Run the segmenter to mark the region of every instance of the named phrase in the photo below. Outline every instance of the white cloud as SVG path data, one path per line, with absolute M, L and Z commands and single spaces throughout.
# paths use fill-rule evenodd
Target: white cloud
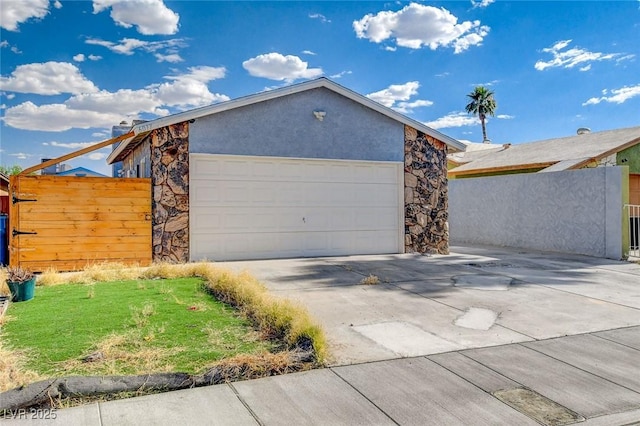
M 472 7 L 475 9 L 476 8 L 484 8 L 495 2 L 495 0 L 471 0 Z
M 488 82 L 482 83 L 475 83 L 469 84 L 469 86 L 473 87 L 484 86 L 488 86 L 486 87 L 493 86 L 501 81 L 499 80 L 493 80 Z
M 385 106 L 393 109 L 398 112 L 405 114 L 412 113 L 415 108 L 431 106 L 434 102 L 427 100 L 421 100 L 419 99 L 411 101 L 410 100 L 413 96 L 418 94 L 419 82 L 415 81 L 411 81 L 404 84 L 394 85 L 390 85 L 388 88 L 366 95 L 369 98 Z
M 207 105 L 212 103 L 229 100 L 228 96 L 210 92 L 207 85 L 212 80 L 224 78 L 227 70 L 223 67 L 198 66 L 189 68 L 185 74 L 165 76 L 166 82 L 152 85 L 139 90 L 123 89 L 113 92 L 102 90 L 89 93 L 78 93 L 60 104 L 36 105 L 29 101 L 7 109 L 2 119 L 6 125 L 24 130 L 64 131 L 73 128 L 108 128 L 124 119 L 129 120 L 145 113 L 161 116 L 169 114 L 168 108 L 184 109 Z
M 3 120 L 9 126 L 20 129 L 29 130 L 52 131 L 65 131 L 74 128 L 88 129 L 94 127 L 108 127 L 122 119 L 122 115 L 110 113 L 101 113 L 90 111 L 69 109 L 65 104 L 54 104 L 38 106 L 29 101 L 13 107 L 6 110 Z
M 135 50 L 144 47 L 150 43 L 141 40 L 129 38 L 123 38 L 118 45 L 113 42 L 96 39 L 87 39 L 85 43 L 92 45 L 97 45 L 105 47 L 116 53 L 127 55 L 132 55 Z
M 418 89 L 420 85 L 418 81 L 412 81 L 404 84 L 392 85 L 385 89 L 365 95 L 369 98 L 387 107 L 393 107 L 396 101 L 406 101 L 418 93 Z
M 0 89 L 13 92 L 38 94 L 43 95 L 56 95 L 64 93 L 72 93 L 72 94 L 96 92 L 98 89 L 92 82 L 85 78 L 77 67 L 73 64 L 61 62 L 47 62 L 45 63 L 36 63 L 21 65 L 16 68 L 9 77 L 0 76 Z
M 415 108 L 432 106 L 434 102 L 427 100 L 417 100 L 410 102 L 399 102 L 393 109 L 400 113 L 407 114 L 412 113 Z
M 582 104 L 584 106 L 589 105 L 593 105 L 598 104 L 602 102 L 621 104 L 632 98 L 640 96 L 640 84 L 633 86 L 625 86 L 619 89 L 612 89 L 610 92 L 612 96 L 593 97 L 589 99 Z M 603 95 L 607 95 L 609 93 L 607 90 L 603 90 Z
M 271 52 L 273 53 L 262 54 L 243 62 L 243 67 L 253 76 L 266 78 L 279 81 L 293 81 L 299 79 L 312 79 L 320 76 L 324 73 L 321 68 L 308 68 L 308 63 L 293 55 L 283 55 L 279 53 Z
M 0 48 L 10 48 L 11 52 L 16 54 L 20 54 L 22 53 L 17 46 L 11 46 L 8 41 L 4 40 L 0 42 Z
M 61 9 L 63 6 L 61 2 L 57 0 L 55 0 L 53 6 L 57 9 Z
M 33 156 L 34 155 L 30 154 L 19 152 L 21 153 L 12 153 L 8 155 L 13 156 L 14 156 L 18 159 L 22 159 L 23 160 Z
M 454 53 L 460 53 L 474 45 L 480 45 L 490 29 L 488 26 L 482 26 L 479 21 L 466 21 L 458 24 L 458 18 L 446 9 L 423 5 L 416 3 L 412 3 L 398 11 L 382 11 L 374 15 L 369 13 L 359 20 L 353 22 L 353 27 L 358 38 L 366 38 L 372 42 L 379 43 L 392 38 L 398 46 L 416 49 L 426 46 L 433 50 L 442 47 L 454 47 Z
M 167 83 L 163 83 L 157 86 L 152 86 L 156 92 L 157 99 L 164 105 L 185 108 L 202 106 L 229 100 L 228 96 L 216 93 L 211 93 L 207 86 L 208 81 L 224 78 L 227 70 L 223 67 L 198 66 L 200 67 L 189 67 L 189 73 L 176 76 L 168 76 L 164 77 L 172 82 Z
M 621 56 L 617 58 L 616 57 L 616 62 L 621 62 L 627 60 L 629 60 L 635 58 L 635 55 L 633 54 L 629 54 L 627 55 Z
M 393 46 L 386 46 L 385 45 L 384 50 L 392 52 L 395 52 L 397 49 L 397 47 Z
M 78 54 L 74 56 L 73 55 L 73 60 L 77 62 L 81 62 L 85 61 L 86 58 L 84 54 Z
M 164 54 L 157 53 L 153 55 L 157 58 L 157 62 L 165 62 L 174 63 L 183 62 L 184 60 L 180 55 L 176 53 L 168 54 L 164 55 Z
M 49 0 L 27 0 L 11 1 L 3 0 L 0 6 L 0 27 L 9 31 L 18 31 L 18 26 L 32 18 L 41 19 L 45 17 L 49 12 Z
M 304 54 L 314 56 L 316 55 L 316 53 L 312 51 L 308 50 L 305 50 L 301 52 Z
M 479 119 L 464 112 L 453 112 L 445 116 L 429 122 L 424 122 L 425 125 L 434 129 L 447 128 L 457 127 L 472 126 L 479 124 Z
M 93 161 L 101 160 L 105 159 L 108 155 L 108 154 L 100 152 L 95 152 L 87 155 L 87 158 L 90 160 L 95 160 Z
M 425 122 L 424 124 L 434 129 L 458 127 L 473 126 L 480 124 L 480 122 L 477 116 L 471 115 L 465 112 L 451 112 L 445 116 L 429 122 Z M 502 114 L 496 116 L 497 119 L 513 119 L 516 117 L 511 115 Z M 489 118 L 485 119 L 488 123 Z
M 576 66 L 580 66 L 579 70 L 584 71 L 588 70 L 593 62 L 609 60 L 622 60 L 631 59 L 635 55 L 628 55 L 622 56 L 618 53 L 609 53 L 593 52 L 577 47 L 565 49 L 571 44 L 572 40 L 562 40 L 557 42 L 552 46 L 541 50 L 552 55 L 552 59 L 546 61 L 540 60 L 536 62 L 534 66 L 536 70 L 542 71 L 548 68 L 554 68 L 558 67 L 565 68 L 572 68 Z
M 104 90 L 94 93 L 77 95 L 68 99 L 64 104 L 68 108 L 79 111 L 90 111 L 100 113 L 116 113 L 125 116 L 133 116 L 142 112 L 146 112 L 161 115 L 157 110 L 162 104 L 157 98 L 152 91 L 144 89 L 139 90 L 121 89 L 115 92 L 109 92 Z M 114 124 L 120 121 L 119 118 Z
M 102 59 L 102 56 L 96 55 L 92 55 L 92 54 L 88 56 L 88 60 L 89 59 L 92 61 L 97 61 Z
M 44 142 L 43 145 L 47 146 L 51 146 L 71 149 L 76 150 L 82 149 L 91 146 L 95 144 L 97 142 L 79 142 L 65 143 L 61 143 L 54 141 L 50 142 Z
M 331 20 L 327 19 L 324 15 L 317 13 L 312 13 L 314 14 L 309 14 L 308 17 L 312 19 L 317 19 L 321 21 L 323 23 L 331 23 Z
M 127 28 L 134 26 L 139 33 L 146 35 L 150 35 L 161 34 L 166 35 L 175 34 L 178 30 L 179 15 L 167 7 L 162 0 L 93 0 L 93 13 L 96 14 L 105 10 L 111 8 L 110 16 L 115 21 L 117 25 Z
M 330 78 L 333 79 L 338 79 L 343 77 L 343 76 L 352 74 L 352 71 L 348 70 L 344 71 L 342 71 L 336 74 L 331 75 Z
M 90 147 L 100 142 L 80 142 L 62 143 L 53 141 L 51 142 L 45 142 L 41 145 L 68 149 L 74 151 Z M 79 158 L 87 158 L 91 160 L 102 160 L 108 156 L 108 152 L 104 152 L 107 150 L 103 150 L 103 152 L 94 152 L 82 156 Z M 104 136 L 101 132 L 93 135 L 101 137 Z
M 177 53 L 179 49 L 187 46 L 185 40 L 181 38 L 152 42 L 131 38 L 123 38 L 117 43 L 100 39 L 93 38 L 85 40 L 85 43 L 105 47 L 115 53 L 126 55 L 132 55 L 137 50 L 141 50 L 155 55 L 158 62 L 166 61 L 167 62 L 179 62 L 183 60 Z

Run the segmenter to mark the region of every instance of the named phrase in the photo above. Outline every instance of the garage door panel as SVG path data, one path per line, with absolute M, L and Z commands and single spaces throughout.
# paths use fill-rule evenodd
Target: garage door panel
M 257 208 L 245 207 L 220 207 L 209 209 L 207 214 L 194 214 L 194 229 L 206 230 L 211 233 L 246 232 L 258 233 L 263 232 L 318 232 L 343 231 L 397 230 L 396 222 L 398 214 L 396 208 L 371 208 L 364 212 L 359 212 L 349 208 L 316 208 L 310 211 L 303 207 L 293 207 L 284 212 L 280 208 L 270 207 Z
M 403 210 L 401 194 L 403 185 L 402 163 L 355 162 L 335 160 L 293 159 L 192 154 L 190 160 L 192 166 L 190 211 L 192 259 L 222 260 L 379 253 L 396 253 L 402 251 Z

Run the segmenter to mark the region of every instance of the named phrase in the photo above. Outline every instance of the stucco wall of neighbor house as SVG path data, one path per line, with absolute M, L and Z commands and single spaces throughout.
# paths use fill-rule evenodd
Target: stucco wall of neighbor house
M 337 159 L 383 161 L 403 161 L 404 125 L 326 88 L 317 88 L 196 119 L 190 126 L 190 152 L 197 153 Z M 322 121 L 315 118 L 313 110 L 325 111 L 326 115 Z
M 629 167 L 629 173 L 640 174 L 640 142 L 634 146 L 617 153 L 616 158 L 617 165 Z
M 515 247 L 546 251 L 582 254 L 617 259 L 625 257 L 624 239 L 623 206 L 628 200 L 628 167 L 601 167 L 570 171 L 463 179 L 449 181 L 449 227 L 451 244 L 480 244 Z

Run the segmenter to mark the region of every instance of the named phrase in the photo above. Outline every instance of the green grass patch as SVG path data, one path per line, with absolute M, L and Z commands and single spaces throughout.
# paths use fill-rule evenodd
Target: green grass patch
M 166 371 L 200 373 L 214 362 L 239 354 L 255 354 L 276 349 L 276 343 L 264 340 L 248 321 L 229 306 L 215 299 L 203 287 L 203 278 L 185 278 L 103 282 L 88 285 L 68 284 L 37 288 L 35 298 L 30 301 L 11 304 L 7 314 L 10 318 L 2 327 L 2 340 L 5 347 L 25 353 L 27 359 L 25 367 L 41 375 L 51 377 L 94 374 L 124 375 Z M 93 353 L 95 361 L 87 362 L 82 359 Z

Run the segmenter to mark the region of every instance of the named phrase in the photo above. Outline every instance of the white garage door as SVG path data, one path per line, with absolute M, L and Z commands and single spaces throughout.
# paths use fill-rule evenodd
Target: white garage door
M 190 156 L 190 247 L 192 259 L 229 260 L 359 254 L 398 253 L 403 251 L 403 202 L 401 189 L 403 185 L 403 163 L 304 159 L 196 154 Z

